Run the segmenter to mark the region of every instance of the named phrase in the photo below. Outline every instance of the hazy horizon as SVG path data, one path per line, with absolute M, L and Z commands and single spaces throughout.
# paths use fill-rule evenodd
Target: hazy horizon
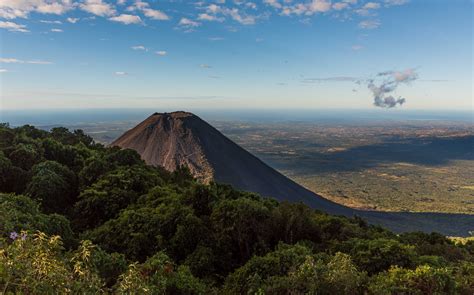
M 470 111 L 443 111 L 421 110 L 397 110 L 361 109 L 356 110 L 350 109 L 316 109 L 312 110 L 304 109 L 214 109 L 192 108 L 187 109 L 139 108 L 133 108 L 123 109 L 118 108 L 114 109 L 69 109 L 15 110 L 0 110 L 0 122 L 9 123 L 13 126 L 28 124 L 40 126 L 53 125 L 72 125 L 80 123 L 93 123 L 123 121 L 139 122 L 156 112 L 190 111 L 206 120 L 230 121 L 282 122 L 289 121 L 340 123 L 356 122 L 411 121 L 421 120 L 440 121 L 457 121 L 469 123 L 474 123 L 474 113 Z

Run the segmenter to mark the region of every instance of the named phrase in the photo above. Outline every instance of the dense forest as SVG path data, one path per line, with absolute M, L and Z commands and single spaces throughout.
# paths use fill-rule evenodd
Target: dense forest
M 367 224 L 363 219 L 332 216 L 300 204 L 283 203 L 251 193 L 238 191 L 227 185 L 213 183 L 206 185 L 197 182 L 184 167 L 171 173 L 159 168 L 147 166 L 135 151 L 104 147 L 80 130 L 70 131 L 65 128 L 54 128 L 49 132 L 27 125 L 15 128 L 3 123 L 0 132 L 0 294 L 91 294 L 102 293 L 125 294 L 465 294 L 474 294 L 474 241 L 455 241 L 437 233 L 428 234 L 419 232 L 396 234 L 380 227 Z

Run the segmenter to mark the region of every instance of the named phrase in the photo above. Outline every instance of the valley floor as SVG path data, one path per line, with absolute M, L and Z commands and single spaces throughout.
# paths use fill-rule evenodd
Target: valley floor
M 302 123 L 286 124 L 221 124 L 220 129 L 232 139 L 287 176 L 310 190 L 338 203 L 358 209 L 385 211 L 433 212 L 474 214 L 474 133 L 470 125 L 442 122 L 407 122 L 385 126 L 362 125 L 358 126 L 319 125 Z

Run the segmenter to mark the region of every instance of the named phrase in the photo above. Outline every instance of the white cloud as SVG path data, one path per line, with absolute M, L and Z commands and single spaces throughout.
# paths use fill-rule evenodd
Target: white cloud
M 249 15 L 241 12 L 238 8 L 231 8 L 219 6 L 215 4 L 212 4 L 206 7 L 207 14 L 212 15 L 220 14 L 224 16 L 229 17 L 235 21 L 236 21 L 244 25 L 250 25 L 255 24 L 257 17 L 253 15 Z
M 187 18 L 181 18 L 178 24 L 180 26 L 187 28 L 197 27 L 201 25 L 201 23 L 197 22 Z
M 370 10 L 366 9 L 363 9 L 362 8 L 354 10 L 355 13 L 361 16 L 367 16 L 371 15 L 371 14 Z
M 6 69 L 0 68 L 0 73 L 4 73 L 9 71 Z
M 234 9 L 226 10 L 226 13 L 230 15 L 232 19 L 244 25 L 251 25 L 255 24 L 256 20 L 256 17 L 251 15 L 242 15 L 237 8 L 232 8 Z
M 128 75 L 128 73 L 123 71 L 116 71 L 114 74 L 117 76 L 124 76 Z
M 303 17 L 302 22 L 307 23 L 309 19 L 309 17 L 319 13 L 328 13 L 333 12 L 338 13 L 335 15 L 341 17 L 344 19 L 350 19 L 350 15 L 354 13 L 363 16 L 374 16 L 376 15 L 374 11 L 381 8 L 383 3 L 385 3 L 385 8 L 393 5 L 400 5 L 409 1 L 407 0 L 383 0 L 377 1 L 373 0 L 357 5 L 360 1 L 354 0 L 340 0 L 336 1 L 326 0 L 301 0 L 297 1 L 293 0 L 263 0 L 264 3 L 277 9 L 280 15 L 287 16 L 298 16 Z M 214 13 L 224 13 L 226 8 L 221 7 L 215 4 L 208 5 L 208 11 L 212 11 Z M 364 28 L 372 28 L 380 24 L 371 23 L 362 23 L 360 26 Z M 339 12 L 345 10 L 344 15 Z M 264 13 L 262 17 L 266 17 Z M 239 2 L 244 2 L 239 0 Z
M 415 70 L 416 69 L 411 68 L 401 71 L 390 71 L 378 74 L 382 76 L 391 75 L 395 81 L 401 83 L 401 82 L 405 83 L 413 81 L 417 79 L 418 75 Z
M 369 2 L 367 3 L 362 7 L 365 9 L 378 9 L 380 8 L 380 4 L 378 3 L 373 2 Z
M 151 9 L 147 8 L 143 10 L 144 15 L 147 17 L 157 20 L 168 20 L 170 19 L 168 15 L 167 15 L 163 12 L 159 10 Z
M 79 18 L 76 18 L 68 17 L 67 20 L 69 23 L 73 23 L 73 24 L 79 21 Z
M 46 61 L 37 60 L 34 60 L 30 61 L 26 61 L 25 63 L 29 64 L 33 64 L 44 65 L 52 64 L 52 62 Z
M 282 8 L 282 5 L 277 1 L 279 0 L 264 0 L 263 2 L 268 5 L 278 9 Z
M 63 32 L 63 30 L 61 29 L 54 28 L 49 31 L 53 32 Z
M 24 63 L 24 61 L 18 60 L 19 59 L 9 58 L 0 58 L 0 63 Z
M 21 60 L 13 58 L 0 58 L 0 63 L 8 63 L 27 64 L 38 64 L 43 65 L 52 64 L 52 62 L 39 60 Z
M 141 10 L 145 8 L 149 7 L 149 4 L 146 2 L 140 0 L 136 0 L 131 6 L 127 7 L 127 11 L 132 11 Z
M 191 13 L 178 18 L 178 27 L 188 32 L 202 25 L 202 22 L 224 22 L 227 18 L 243 25 L 253 25 L 258 21 L 268 19 L 273 9 L 280 15 L 297 16 L 303 18 L 299 21 L 309 21 L 313 15 L 333 12 L 337 18 L 351 19 L 351 14 L 357 14 L 368 17 L 376 18 L 376 10 L 385 7 L 405 4 L 410 0 L 367 0 L 361 1 L 351 0 L 264 0 L 257 2 L 250 0 L 213 0 L 211 4 L 207 1 L 199 1 L 193 2 L 193 7 L 197 10 L 196 17 L 190 17 Z M 164 21 L 172 18 L 163 11 L 156 8 L 162 2 L 146 0 L 13 0 L 0 0 L 0 17 L 1 21 L 0 27 L 11 31 L 28 32 L 26 26 L 6 21 L 17 18 L 28 18 L 29 14 L 33 12 L 45 14 L 54 14 L 61 15 L 70 10 L 79 9 L 94 15 L 108 18 L 109 20 L 126 24 L 139 24 L 148 19 Z M 373 29 L 380 26 L 380 21 L 364 20 L 357 25 L 363 29 Z M 80 18 L 69 17 L 63 22 L 76 23 Z M 41 23 L 60 24 L 60 22 L 46 20 Z M 186 1 L 169 1 L 173 2 L 188 2 Z M 259 10 L 255 3 L 259 3 Z
M 21 32 L 25 33 L 30 31 L 26 29 L 26 25 L 18 24 L 13 22 L 5 21 L 0 21 L 0 28 L 6 29 L 9 31 L 17 32 Z
M 49 0 L 0 0 L 0 17 L 8 19 L 23 18 L 27 18 L 30 13 L 34 12 L 46 14 L 52 14 L 61 15 L 70 10 L 73 9 L 74 6 L 71 0 L 57 0 L 53 1 Z
M 354 45 L 350 48 L 355 51 L 359 51 L 359 50 L 363 49 L 363 46 L 361 45 Z
M 377 14 L 374 12 L 373 11 L 381 8 L 381 4 L 377 2 L 367 2 L 360 8 L 355 10 L 355 13 L 362 16 L 373 16 Z M 391 5 L 386 5 L 384 6 L 388 7 Z
M 319 12 L 326 12 L 330 10 L 331 8 L 331 2 L 326 0 L 314 0 L 310 3 L 309 8 L 309 14 Z
M 41 23 L 52 24 L 62 24 L 62 22 L 57 20 L 55 21 L 44 20 L 40 20 Z
M 167 55 L 167 51 L 156 51 L 155 54 L 161 56 L 166 56 Z
M 39 2 L 39 4 L 36 9 L 36 11 L 40 13 L 61 15 L 70 10 L 74 7 L 71 0 L 49 1 L 39 0 L 41 1 L 33 1 L 35 2 Z
M 1 18 L 10 19 L 21 18 L 25 18 L 28 16 L 28 12 L 23 10 L 18 9 L 14 9 L 6 7 L 0 7 L 0 16 Z
M 373 29 L 377 28 L 381 25 L 380 21 L 376 20 L 367 20 L 359 22 L 358 27 L 362 29 Z
M 111 16 L 117 13 L 113 5 L 106 3 L 101 0 L 86 0 L 81 4 L 79 6 L 80 8 L 85 11 L 95 15 L 104 17 L 107 16 Z
M 159 10 L 150 8 L 150 7 L 149 3 L 140 0 L 136 0 L 133 5 L 129 6 L 126 11 L 140 11 L 147 17 L 156 20 L 170 20 L 169 16 L 165 13 Z
M 392 6 L 401 5 L 405 4 L 409 2 L 409 0 L 386 0 L 384 1 L 387 7 L 388 6 Z
M 213 41 L 219 41 L 226 40 L 222 37 L 209 37 L 208 40 Z
M 359 80 L 357 77 L 345 76 L 337 76 L 333 77 L 313 78 L 305 78 L 301 80 L 301 82 L 306 83 L 311 83 L 330 82 L 355 82 Z
M 127 25 L 132 24 L 141 24 L 142 22 L 141 18 L 139 16 L 127 14 L 122 14 L 120 15 L 112 17 L 111 17 L 108 19 L 115 22 L 119 22 Z
M 207 7 L 207 11 L 211 13 L 218 13 L 221 9 L 221 7 L 215 4 L 212 4 Z
M 337 2 L 332 5 L 332 8 L 335 10 L 341 10 L 345 9 L 349 7 L 349 4 L 345 2 Z
M 199 20 L 210 21 L 214 21 L 223 22 L 224 20 L 224 18 L 215 16 L 216 15 L 212 15 L 205 13 L 201 13 L 203 14 L 199 14 L 198 18 Z
M 245 5 L 250 8 L 255 10 L 257 9 L 257 5 L 255 3 L 251 2 L 247 2 Z
M 296 3 L 292 5 L 288 6 L 284 6 L 281 11 L 281 15 L 304 15 L 309 16 L 313 15 L 317 13 L 322 13 L 329 12 L 333 7 L 331 1 L 325 0 L 313 0 L 307 3 Z M 343 4 L 339 4 L 335 6 L 341 9 L 341 5 L 344 6 Z
M 141 45 L 138 45 L 130 47 L 134 50 L 137 50 L 148 51 L 148 48 L 144 47 L 146 46 Z

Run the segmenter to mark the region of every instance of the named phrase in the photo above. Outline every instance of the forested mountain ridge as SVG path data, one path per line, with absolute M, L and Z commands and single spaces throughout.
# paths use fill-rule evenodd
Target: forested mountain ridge
M 97 293 L 132 294 L 362 294 L 472 294 L 474 290 L 474 242 L 456 243 L 440 234 L 413 233 L 395 234 L 378 226 L 369 225 L 363 219 L 328 215 L 302 204 L 281 203 L 252 193 L 237 191 L 230 186 L 211 182 L 208 186 L 198 182 L 182 166 L 173 172 L 146 165 L 135 151 L 101 146 L 79 130 L 71 132 L 64 128 L 54 128 L 48 132 L 29 126 L 11 128 L 5 123 L 0 129 L 0 290 L 6 294 Z

